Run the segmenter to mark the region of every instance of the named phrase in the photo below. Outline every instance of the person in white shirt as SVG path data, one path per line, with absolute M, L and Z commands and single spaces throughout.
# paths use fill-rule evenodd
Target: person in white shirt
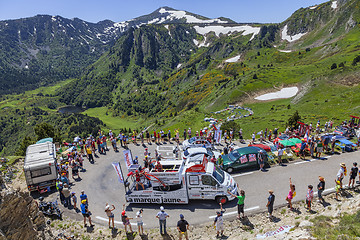
M 143 228 L 143 222 L 142 217 L 143 209 L 140 209 L 136 214 L 136 218 L 138 229 L 139 235 L 144 235 Z

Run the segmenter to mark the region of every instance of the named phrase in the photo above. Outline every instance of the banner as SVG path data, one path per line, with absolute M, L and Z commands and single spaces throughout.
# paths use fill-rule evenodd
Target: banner
M 124 150 L 123 152 L 126 166 L 128 170 L 129 170 L 129 169 L 131 166 L 133 162 L 131 152 L 130 150 Z
M 117 175 L 118 175 L 119 181 L 120 183 L 124 183 L 124 180 L 121 169 L 119 162 L 113 162 L 112 164 L 115 170 Z
M 256 161 L 256 154 L 249 154 L 249 162 L 253 162 Z
M 215 140 L 218 145 L 221 141 L 221 138 L 222 130 L 216 130 L 215 133 Z
M 295 226 L 291 226 L 285 225 L 286 226 L 282 226 L 278 229 L 274 231 L 267 232 L 264 234 L 263 235 L 259 234 L 257 235 L 257 239 L 261 239 L 277 235 L 283 234 L 290 231 L 290 229 L 294 227 Z
M 240 157 L 240 161 L 242 164 L 247 162 L 247 158 L 246 155 L 244 155 Z

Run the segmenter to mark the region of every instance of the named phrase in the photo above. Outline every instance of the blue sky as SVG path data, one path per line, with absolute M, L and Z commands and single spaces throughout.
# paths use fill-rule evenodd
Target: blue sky
M 0 0 L 0 20 L 4 20 L 21 18 L 34 16 L 38 14 L 59 15 L 63 17 L 70 18 L 78 17 L 83 20 L 91 22 L 96 22 L 107 19 L 117 22 L 128 20 L 143 15 L 150 13 L 160 7 L 167 6 L 180 10 L 184 10 L 211 18 L 214 18 L 222 16 L 230 18 L 237 22 L 279 23 L 289 17 L 293 12 L 302 7 L 306 7 L 324 2 L 324 0 L 226 0 L 222 1 L 218 0 L 145 0 L 68 0 Z

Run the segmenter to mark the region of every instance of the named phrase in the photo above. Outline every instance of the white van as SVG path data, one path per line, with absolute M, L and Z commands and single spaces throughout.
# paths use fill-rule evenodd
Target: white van
M 26 154 L 24 164 L 24 172 L 27 185 L 29 191 L 32 191 L 46 188 L 50 186 L 55 186 L 58 176 L 56 164 L 56 156 L 55 145 L 51 142 L 44 142 L 46 143 L 34 144 L 27 147 Z
M 210 162 L 203 161 L 201 164 L 193 164 L 185 165 L 185 161 L 175 160 L 177 161 L 161 161 L 163 172 L 150 171 L 144 175 L 147 176 L 142 179 L 145 189 L 141 189 L 141 185 L 137 191 L 134 177 L 128 178 L 125 183 L 126 187 L 126 201 L 132 203 L 154 203 L 161 204 L 165 203 L 174 204 L 187 204 L 190 199 L 206 199 L 215 200 L 224 204 L 228 201 L 235 198 L 227 192 L 229 191 L 235 195 L 237 192 L 237 185 L 233 178 L 227 173 Z

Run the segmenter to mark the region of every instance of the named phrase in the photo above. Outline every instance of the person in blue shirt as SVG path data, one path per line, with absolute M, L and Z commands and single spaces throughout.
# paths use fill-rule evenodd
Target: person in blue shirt
M 85 191 L 83 190 L 82 189 L 81 193 L 80 197 L 79 195 L 81 203 L 83 200 L 86 200 L 86 204 L 87 206 L 89 202 L 88 201 L 87 195 L 83 192 Z
M 167 234 L 166 229 L 166 218 L 170 217 L 169 216 L 164 210 L 164 207 L 162 206 L 161 205 L 160 210 L 155 217 L 159 219 L 160 231 L 161 235 L 163 235 L 162 227 L 163 229 L 164 227 L 164 232 L 165 236 Z
M 307 144 L 305 140 L 306 139 L 302 139 L 302 141 L 300 149 L 300 157 L 301 159 L 305 159 L 305 149 L 307 145 Z
M 81 203 L 80 207 L 82 215 L 83 215 L 84 219 L 84 227 L 86 227 L 87 226 L 86 221 L 86 217 L 89 221 L 90 225 L 90 227 L 93 227 L 94 226 L 91 221 L 91 216 L 90 218 L 91 213 L 88 209 L 87 201 L 86 200 L 82 200 Z

